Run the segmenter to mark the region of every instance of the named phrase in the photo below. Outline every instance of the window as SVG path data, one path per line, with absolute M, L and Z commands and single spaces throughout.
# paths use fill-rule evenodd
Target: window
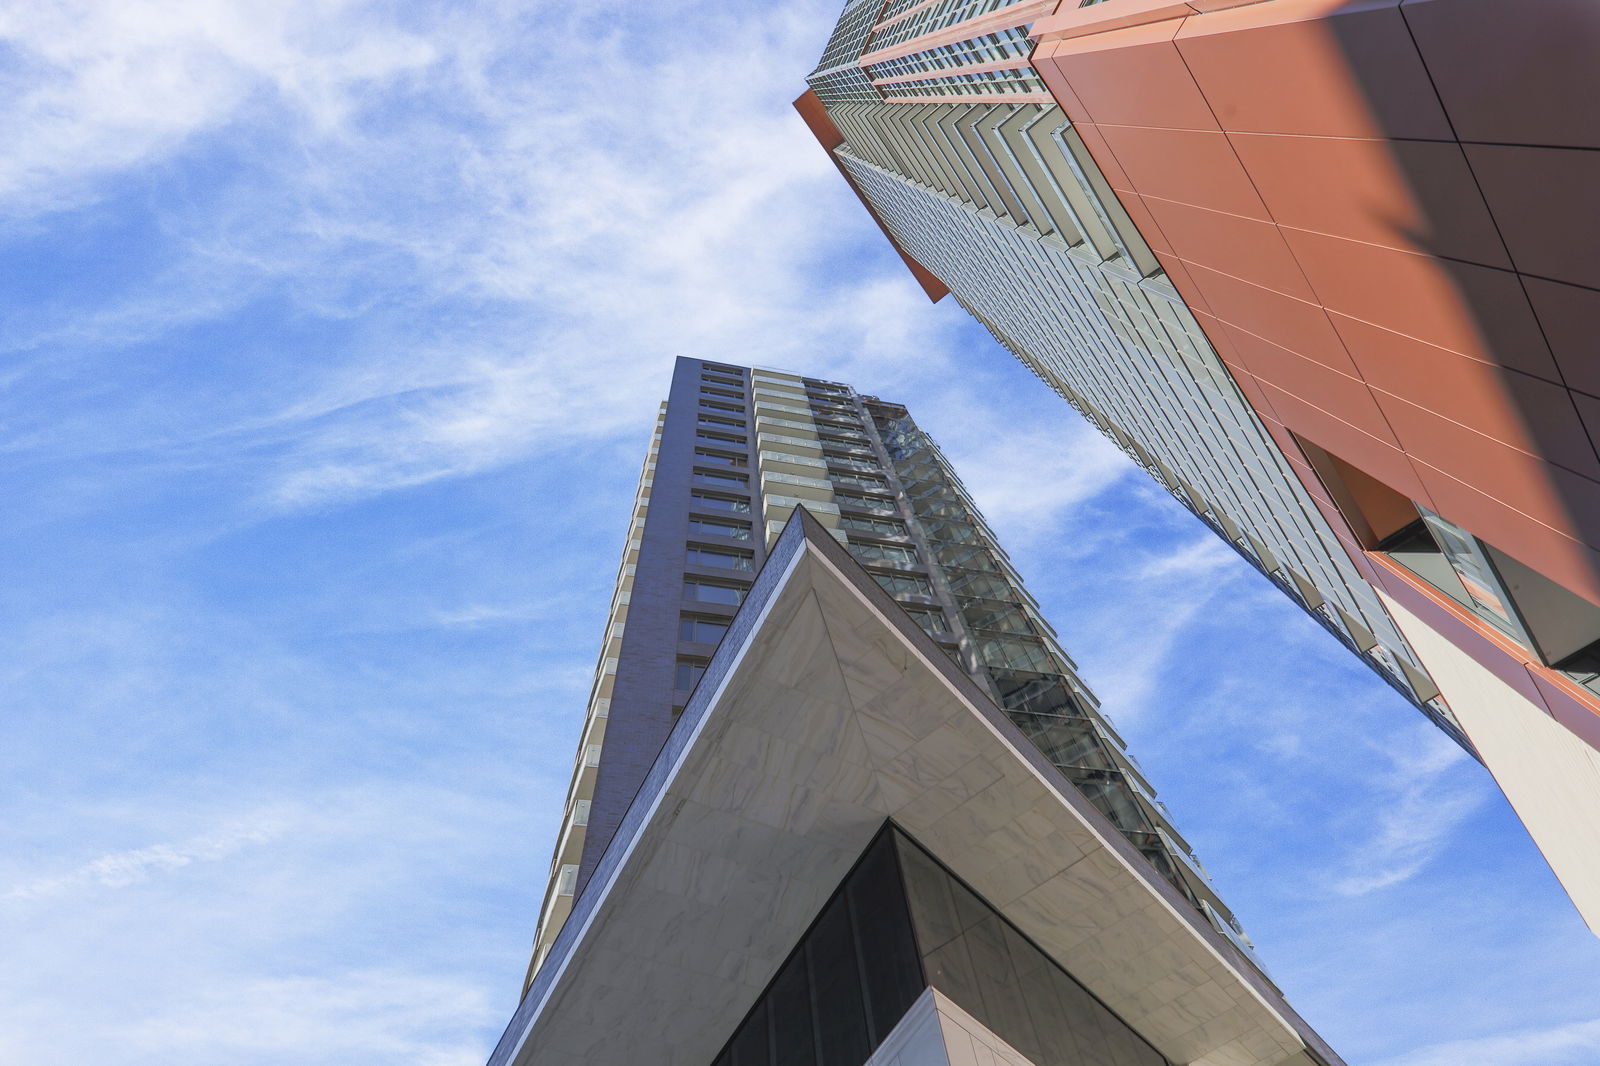
M 743 405 L 701 398 L 700 402 L 700 406 L 711 409 L 739 413 L 743 413 L 744 409 Z
M 943 637 L 949 637 L 948 627 L 945 625 L 943 612 L 936 609 L 907 607 L 905 612 L 926 632 L 931 635 Z
M 728 628 L 728 621 L 695 616 L 686 615 L 681 617 L 679 639 L 686 641 L 713 644 L 719 643 Z
M 752 511 L 749 500 L 696 491 L 691 495 L 692 505 L 703 508 L 726 511 L 734 513 L 748 514 Z
M 890 535 L 904 536 L 909 533 L 904 523 L 897 520 L 875 518 L 841 512 L 841 525 L 847 529 Z
M 729 399 L 742 400 L 743 396 L 742 391 L 730 391 L 725 389 L 709 387 L 703 387 L 700 393 L 704 396 L 715 396 Z
M 746 457 L 714 452 L 704 449 L 698 448 L 694 451 L 697 462 L 712 463 L 720 465 L 741 467 L 746 465 Z
M 724 426 L 743 429 L 745 425 L 744 420 L 727 417 L 702 414 L 698 415 L 698 422 L 703 425 Z
M 898 563 L 913 563 L 917 560 L 915 550 L 908 546 L 885 544 L 874 542 L 865 542 L 851 541 L 848 545 L 850 552 L 862 561 L 884 561 Z
M 704 470 L 696 470 L 695 475 L 704 480 L 746 487 L 748 482 L 747 476 L 742 474 L 723 473 Z M 748 511 L 748 503 L 744 509 Z
M 722 584 L 696 578 L 686 578 L 684 585 L 684 599 L 691 601 L 737 606 L 741 603 L 746 590 L 742 587 Z
M 707 665 L 703 660 L 678 659 L 676 663 L 675 674 L 675 688 L 686 691 L 694 689 L 705 672 Z
M 927 578 L 918 575 L 894 573 L 870 572 L 875 581 L 891 595 L 914 595 L 928 597 L 933 595 L 931 584 Z
M 818 439 L 825 444 L 854 449 L 865 449 L 867 446 L 865 437 L 858 437 L 822 433 L 818 435 Z
M 743 447 L 747 444 L 744 437 L 706 430 L 697 432 L 697 439 L 703 442 L 726 445 L 732 447 Z
M 749 540 L 751 536 L 751 525 L 690 517 L 690 531 L 694 534 L 708 534 L 745 540 Z
M 687 560 L 690 564 L 741 570 L 753 570 L 753 559 L 751 555 L 722 550 L 690 546 L 687 550 Z
M 723 386 L 742 390 L 744 384 L 742 380 L 735 378 L 730 378 L 707 374 L 702 374 L 701 382 L 711 385 Z
M 828 476 L 836 484 L 852 485 L 857 487 L 875 490 L 885 490 L 888 486 L 884 479 L 864 474 L 851 473 L 829 470 Z
M 898 508 L 892 500 L 873 497 L 851 492 L 835 490 L 835 502 L 874 511 L 881 513 L 894 514 L 898 513 Z
M 830 452 L 825 454 L 826 461 L 832 465 L 858 471 L 875 472 L 881 469 L 878 463 L 870 459 L 836 454 Z
M 702 362 L 702 372 L 719 373 L 742 377 L 744 373 L 744 368 L 724 365 L 707 362 Z

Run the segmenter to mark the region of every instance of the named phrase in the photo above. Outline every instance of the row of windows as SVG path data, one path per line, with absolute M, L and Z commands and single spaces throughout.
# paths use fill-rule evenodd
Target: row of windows
M 698 577 L 685 577 L 683 597 L 686 601 L 734 606 L 739 606 L 748 588 L 743 585 L 728 584 Z
M 914 549 L 908 546 L 851 540 L 848 545 L 850 552 L 857 558 L 865 562 L 876 561 L 883 561 L 908 564 L 916 562 L 917 557 Z
M 744 386 L 743 377 L 726 377 L 708 373 L 702 373 L 701 382 L 706 385 L 719 386 L 743 390 Z
M 830 470 L 828 472 L 829 479 L 836 485 L 840 484 L 849 485 L 870 490 L 886 491 L 888 487 L 887 482 L 882 478 L 869 475 Z
M 688 564 L 746 571 L 754 570 L 753 558 L 750 554 L 720 549 L 691 546 L 685 550 Z M 748 529 L 744 530 L 748 537 Z
M 701 481 L 727 485 L 741 489 L 748 489 L 748 479 L 746 475 L 728 472 L 720 472 L 702 469 L 698 469 L 693 472 Z
M 749 540 L 751 536 L 751 526 L 747 523 L 739 523 L 695 517 L 691 517 L 689 525 L 691 534 L 708 534 L 728 537 L 741 540 Z M 745 503 L 746 511 L 749 503 Z
M 907 528 L 903 522 L 896 520 L 875 518 L 843 512 L 841 512 L 841 524 L 847 529 L 890 535 L 903 536 L 908 534 Z M 866 500 L 866 496 L 855 499 Z
M 729 627 L 727 620 L 690 615 L 683 615 L 680 619 L 679 639 L 685 641 L 710 644 L 718 644 Z
M 705 442 L 730 446 L 745 447 L 747 442 L 745 437 L 709 430 L 701 430 L 697 432 L 696 439 Z
M 892 595 L 912 595 L 932 597 L 933 593 L 931 583 L 927 578 L 918 575 L 897 573 L 871 572 L 871 576 L 876 580 L 879 585 Z
M 743 414 L 745 410 L 744 405 L 719 400 L 707 399 L 702 397 L 699 402 L 702 407 L 716 410 Z
M 834 497 L 836 503 L 859 508 L 885 514 L 898 514 L 898 509 L 893 500 L 842 490 L 835 488 Z
M 748 464 L 745 456 L 721 453 L 702 448 L 696 448 L 694 453 L 697 462 L 714 464 L 722 466 L 737 467 L 743 467 Z
M 739 498 L 700 491 L 693 491 L 691 497 L 693 505 L 707 509 L 713 509 L 742 514 L 751 514 L 751 505 L 748 499 Z
M 733 427 L 744 431 L 746 425 L 745 421 L 741 418 L 736 418 L 718 415 L 710 415 L 702 413 L 698 417 L 698 423 L 704 425 Z

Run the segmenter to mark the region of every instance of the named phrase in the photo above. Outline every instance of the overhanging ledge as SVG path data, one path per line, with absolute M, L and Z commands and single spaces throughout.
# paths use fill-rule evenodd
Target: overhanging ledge
M 650 1063 L 707 1066 L 885 818 L 894 819 L 1172 1061 L 1213 1066 L 1307 1066 L 1340 1061 L 1224 938 L 1217 935 L 1031 746 L 1003 714 L 804 511 L 796 512 L 490 1061 L 491 1066 L 567 1063 Z

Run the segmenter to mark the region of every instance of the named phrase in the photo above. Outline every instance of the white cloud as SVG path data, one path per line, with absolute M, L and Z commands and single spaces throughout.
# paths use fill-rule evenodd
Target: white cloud
M 615 434 L 644 423 L 664 389 L 671 358 L 682 354 L 816 368 L 868 360 L 936 374 L 947 350 L 928 306 L 790 108 L 832 12 L 825 3 L 738 17 L 695 10 L 700 32 L 686 36 L 617 19 L 614 10 L 544 6 L 398 13 L 382 3 L 286 4 L 259 11 L 216 2 L 183 4 L 169 14 L 107 3 L 60 6 L 6 24 L 14 46 L 52 71 L 11 119 L 14 143 L 53 122 L 63 142 L 42 143 L 0 183 L 0 208 L 27 213 L 83 202 L 114 177 L 154 163 L 170 166 L 198 145 L 244 164 L 168 210 L 162 223 L 183 255 L 113 302 L 25 323 L 13 349 L 75 348 L 92 353 L 207 314 L 228 315 L 271 292 L 286 291 L 304 312 L 328 321 L 360 314 L 361 338 L 319 360 L 286 350 L 267 388 L 244 389 L 162 414 L 158 436 L 204 460 L 196 441 L 225 441 L 258 508 L 300 509 L 491 469 L 555 444 Z M 152 445 L 148 418 L 42 423 L 11 445 L 107 451 Z M 882 257 L 889 274 L 830 276 L 815 269 L 850 226 Z M 113 105 L 102 99 L 118 79 L 129 82 Z
M 1389 765 L 1381 776 L 1374 775 L 1370 783 L 1378 794 L 1376 825 L 1351 849 L 1348 872 L 1334 881 L 1333 890 L 1345 896 L 1359 896 L 1385 889 L 1415 877 L 1439 854 L 1457 828 L 1482 805 L 1487 797 L 1480 781 L 1466 780 L 1459 770 L 1468 769 L 1469 757 L 1455 744 L 1431 726 L 1417 722 L 1400 735 L 1417 747 L 1374 751 L 1374 759 L 1386 759 Z
M 340 970 L 330 974 L 258 980 L 222 980 L 220 987 L 199 990 L 199 996 L 126 1028 L 118 1036 L 153 1061 L 171 1054 L 188 1061 L 247 1063 L 330 1063 L 382 1061 L 429 1066 L 481 1066 L 488 1049 L 481 1045 L 482 1033 L 499 1019 L 499 996 L 492 1000 L 481 985 L 464 978 L 380 970 Z
M 0 893 L 0 902 L 8 900 L 25 901 L 99 888 L 120 888 L 143 882 L 160 873 L 179 869 L 198 862 L 213 862 L 230 857 L 250 846 L 272 841 L 283 833 L 286 823 L 282 812 L 266 811 L 252 815 L 249 819 L 176 843 L 164 843 L 102 855 L 60 875 L 47 876 L 16 885 Z
M 1437 1044 L 1378 1062 L 1373 1066 L 1588 1066 L 1600 1060 L 1600 1019 L 1568 1023 L 1546 1028 L 1527 1028 Z

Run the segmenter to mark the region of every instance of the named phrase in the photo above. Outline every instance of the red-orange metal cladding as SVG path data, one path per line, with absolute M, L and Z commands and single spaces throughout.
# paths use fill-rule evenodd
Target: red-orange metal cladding
M 1600 276 L 1600 214 L 1592 203 L 1600 172 L 1600 111 L 1572 103 L 1600 99 L 1600 5 L 1590 0 L 1544 0 L 1536 5 L 1473 0 L 1117 0 L 1039 18 L 1034 66 L 1075 125 L 1131 216 L 1156 229 L 1151 245 L 1254 406 L 1321 504 L 1326 497 L 1287 430 L 1426 505 L 1589 600 L 1600 605 Z M 1364 557 L 1360 562 L 1392 595 L 1433 622 L 1502 677 L 1512 678 L 1592 743 L 1600 739 L 1600 703 L 1409 579 Z M 1335 522 L 1342 541 L 1355 543 L 1350 526 Z
M 875 222 L 907 266 L 922 289 L 932 302 L 937 302 L 950 292 L 941 280 L 901 247 L 871 204 L 833 154 L 833 150 L 843 143 L 845 138 L 827 115 L 824 105 L 812 90 L 808 90 L 793 102 L 795 108 Z

